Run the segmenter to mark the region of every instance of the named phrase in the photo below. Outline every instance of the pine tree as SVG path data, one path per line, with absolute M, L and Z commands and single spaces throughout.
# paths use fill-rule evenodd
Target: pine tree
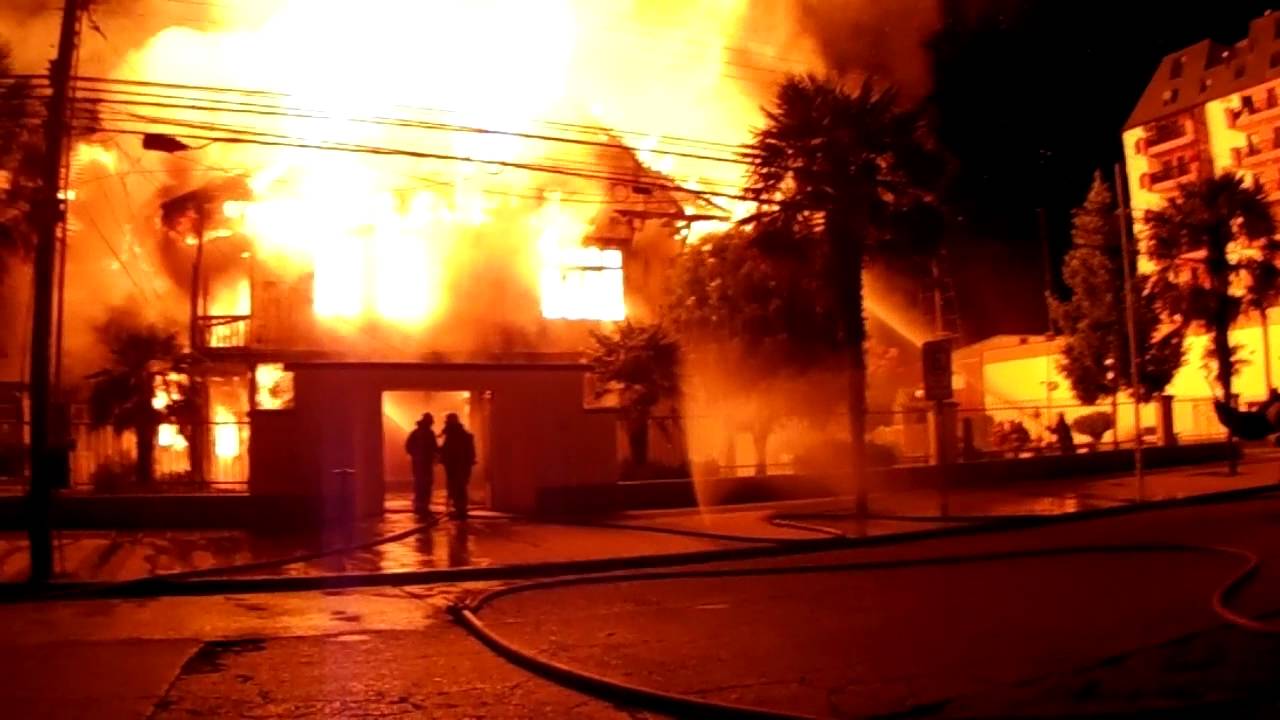
M 1090 405 L 1124 390 L 1132 390 L 1131 385 L 1121 249 L 1114 194 L 1098 171 L 1083 205 L 1073 211 L 1072 246 L 1064 259 L 1063 278 L 1071 292 L 1070 300 L 1053 302 L 1053 319 L 1065 337 L 1060 369 L 1068 378 L 1079 402 Z M 1138 274 L 1131 258 L 1139 370 L 1139 398 L 1145 401 L 1166 387 L 1182 363 L 1183 351 L 1183 330 L 1178 326 L 1156 337 L 1161 330 L 1155 295 L 1147 290 L 1147 278 Z

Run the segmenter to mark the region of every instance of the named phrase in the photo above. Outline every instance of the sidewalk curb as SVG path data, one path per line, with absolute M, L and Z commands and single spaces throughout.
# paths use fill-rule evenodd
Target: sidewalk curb
M 603 574 L 617 571 L 660 568 L 686 565 L 739 561 L 898 544 L 954 536 L 971 535 L 1101 519 L 1130 514 L 1235 501 L 1280 492 L 1280 484 L 1271 484 L 1178 498 L 1052 515 L 987 516 L 976 522 L 864 537 L 830 537 L 783 540 L 773 539 L 761 546 L 720 548 L 672 553 L 500 565 L 396 571 L 289 576 L 206 577 L 175 581 L 161 576 L 112 583 L 92 582 L 54 583 L 49 590 L 37 590 L 20 583 L 0 584 L 0 602 L 118 598 L 289 592 L 370 587 L 527 580 L 565 575 Z M 899 516 L 904 522 L 929 520 L 923 517 Z M 872 516 L 873 520 L 896 520 L 895 516 Z M 948 518 L 934 518 L 934 522 L 945 522 Z

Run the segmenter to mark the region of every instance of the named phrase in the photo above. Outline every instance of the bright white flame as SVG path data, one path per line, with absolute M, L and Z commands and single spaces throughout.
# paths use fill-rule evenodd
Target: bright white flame
M 158 426 L 157 441 L 157 446 L 165 448 L 171 448 L 175 450 L 185 450 L 188 446 L 188 441 L 181 433 L 179 427 L 174 424 L 166 423 Z
M 225 459 L 234 458 L 240 455 L 240 427 L 234 414 L 226 408 L 220 406 L 215 408 L 214 420 L 215 424 L 214 437 L 214 450 L 217 457 Z

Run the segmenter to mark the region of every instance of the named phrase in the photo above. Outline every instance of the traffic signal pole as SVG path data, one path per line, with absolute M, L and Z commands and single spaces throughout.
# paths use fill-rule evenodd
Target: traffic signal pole
M 44 141 L 44 164 L 41 174 L 40 199 L 36 209 L 37 231 L 33 270 L 33 308 L 30 356 L 29 402 L 30 406 L 30 452 L 27 518 L 30 553 L 30 582 L 46 583 L 54 571 L 51 512 L 56 452 L 51 425 L 53 315 L 58 234 L 65 218 L 65 207 L 61 191 L 62 169 L 68 117 L 68 93 L 77 41 L 81 0 L 65 0 L 59 33 L 58 52 L 50 71 L 51 93 L 48 104 Z

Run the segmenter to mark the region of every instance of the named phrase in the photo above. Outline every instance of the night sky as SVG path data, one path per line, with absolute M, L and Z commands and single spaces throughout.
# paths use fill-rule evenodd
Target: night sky
M 1248 0 L 1178 3 L 1168 0 L 944 0 L 943 27 L 932 43 L 935 106 L 940 139 L 955 160 L 955 176 L 948 195 L 955 218 L 950 247 L 965 340 L 973 341 L 997 333 L 1038 333 L 1047 330 L 1037 208 L 1045 207 L 1056 283 L 1056 267 L 1070 244 L 1070 210 L 1082 201 L 1095 168 L 1108 172 L 1121 155 L 1119 132 L 1163 56 L 1208 37 L 1232 44 L 1248 35 L 1248 21 L 1263 14 L 1273 3 Z

